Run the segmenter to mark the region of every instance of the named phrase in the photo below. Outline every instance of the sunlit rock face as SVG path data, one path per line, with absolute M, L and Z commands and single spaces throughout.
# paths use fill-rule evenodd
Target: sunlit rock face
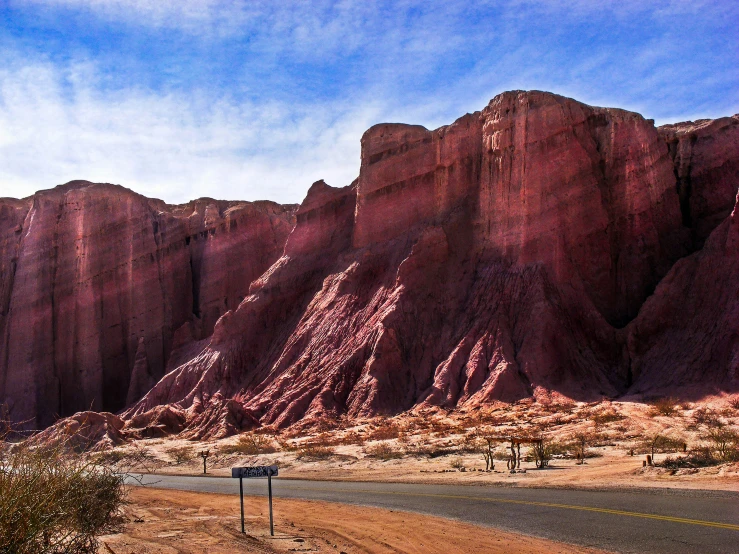
M 174 348 L 208 337 L 221 314 L 234 307 L 247 295 L 249 283 L 279 258 L 294 221 L 292 210 L 272 203 L 236 203 L 203 199 L 181 206 L 169 206 L 117 186 L 78 181 L 44 191 L 24 200 L 0 200 L 0 217 L 2 278 L 0 286 L 0 402 L 6 403 L 14 419 L 35 426 L 47 426 L 55 417 L 86 409 L 117 411 L 140 398 L 163 376 Z
M 654 128 L 653 122 L 628 111 L 592 107 L 550 93 L 514 91 L 496 96 L 486 108 L 433 131 L 417 126 L 380 123 L 363 134 L 360 177 L 344 189 L 314 182 L 300 208 L 238 204 L 251 215 L 232 229 L 232 204 L 205 201 L 165 208 L 127 192 L 160 215 L 153 236 L 156 263 L 142 261 L 140 294 L 147 295 L 121 318 L 151 321 L 152 340 L 126 330 L 126 360 L 114 374 L 123 396 L 118 405 L 135 403 L 122 413 L 125 431 L 139 437 L 168 431 L 192 438 L 222 436 L 262 424 L 282 426 L 345 415 L 355 417 L 398 413 L 418 406 L 473 407 L 486 403 L 555 395 L 587 400 L 638 394 L 700 394 L 737 388 L 739 376 L 736 210 L 739 117 Z M 31 214 L 40 195 L 31 200 L 8 202 L 2 206 L 1 243 L 4 268 L 15 258 L 15 279 L 0 282 L 3 301 L 21 286 L 31 292 L 48 285 L 21 272 Z M 5 361 L 5 397 L 22 398 L 82 381 L 38 360 L 24 376 Z M 3 337 L 28 345 L 39 336 L 30 331 L 53 302 L 45 297 L 16 320 L 16 310 L 3 309 Z M 136 212 L 97 215 L 118 225 L 120 233 L 146 241 L 152 222 Z M 114 366 L 95 362 L 74 366 L 89 371 L 86 398 L 98 398 L 100 376 Z M 183 289 L 182 305 L 147 301 L 160 290 Z M 65 296 L 74 307 L 90 293 L 75 289 Z M 91 322 L 84 333 L 98 341 L 105 335 Z M 120 294 L 118 285 L 106 285 L 110 297 Z M 38 357 L 47 347 L 25 349 Z M 55 307 L 65 298 L 60 292 L 52 298 Z M 196 226 L 176 235 L 185 222 Z M 148 354 L 155 341 L 159 358 Z

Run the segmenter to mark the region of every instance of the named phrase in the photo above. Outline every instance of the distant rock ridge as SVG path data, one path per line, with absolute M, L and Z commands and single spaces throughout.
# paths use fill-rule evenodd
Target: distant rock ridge
M 284 426 L 330 418 L 395 414 L 418 406 L 471 407 L 493 402 L 562 395 L 577 399 L 674 394 L 693 397 L 739 388 L 739 260 L 736 199 L 739 182 L 739 116 L 662 126 L 625 110 L 592 107 L 558 95 L 536 91 L 512 91 L 496 96 L 487 107 L 436 130 L 401 124 L 376 124 L 363 135 L 360 177 L 344 189 L 314 182 L 300 207 L 201 200 L 175 208 L 108 185 L 70 186 L 39 193 L 31 199 L 0 201 L 0 337 L 15 348 L 0 361 L 0 401 L 51 396 L 71 383 L 86 390 L 84 399 L 99 402 L 100 383 L 115 382 L 121 394 L 92 408 L 121 412 L 124 433 L 142 437 L 176 432 L 191 438 L 222 436 L 260 425 Z M 104 280 L 97 297 L 80 284 L 68 291 L 71 275 L 88 274 L 86 257 L 72 251 L 92 219 L 110 234 L 106 250 L 134 249 L 137 296 L 131 294 L 133 279 Z M 108 342 L 114 319 L 128 326 L 118 367 L 97 355 Z M 107 320 L 93 315 L 111 299 L 139 307 Z M 88 189 L 82 209 L 58 208 Z M 127 198 L 125 210 L 105 211 L 115 198 Z M 161 305 L 145 299 L 162 296 L 157 290 L 176 290 Z M 75 347 L 84 335 L 97 347 Z M 40 417 L 39 402 L 23 415 Z M 152 325 L 131 333 L 141 318 Z M 62 327 L 48 326 L 48 317 L 61 319 Z M 89 409 L 75 396 L 74 410 Z

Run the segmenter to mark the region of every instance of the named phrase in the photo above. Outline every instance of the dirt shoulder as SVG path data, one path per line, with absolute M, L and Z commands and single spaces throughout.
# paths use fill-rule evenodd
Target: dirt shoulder
M 463 553 L 479 551 L 491 554 L 514 552 L 523 553 L 595 553 L 600 551 L 510 533 L 430 516 L 373 508 L 367 508 L 323 502 L 281 499 L 275 510 L 275 537 L 269 537 L 267 506 L 263 498 L 245 497 L 246 535 L 240 533 L 238 496 L 131 487 L 126 512 L 129 522 L 125 532 L 103 537 L 100 552 L 106 554 L 178 554 L 252 552 L 271 553 L 275 552 L 390 553 Z

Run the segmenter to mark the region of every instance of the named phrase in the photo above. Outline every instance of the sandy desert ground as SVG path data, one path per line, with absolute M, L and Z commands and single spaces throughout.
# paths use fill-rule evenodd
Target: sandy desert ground
M 227 476 L 233 466 L 278 464 L 281 478 L 324 479 L 327 474 L 333 480 L 433 483 L 463 483 L 474 485 L 576 487 L 602 488 L 615 487 L 661 487 L 739 490 L 739 461 L 729 461 L 708 467 L 658 467 L 667 458 L 676 458 L 711 445 L 710 430 L 717 425 L 722 429 L 736 431 L 739 412 L 733 399 L 720 398 L 699 404 L 677 403 L 657 407 L 641 403 L 605 402 L 594 404 L 546 404 L 525 402 L 512 407 L 503 406 L 484 412 L 450 414 L 440 411 L 407 414 L 390 419 L 378 419 L 323 430 L 319 427 L 273 433 L 268 429 L 229 438 L 199 441 L 165 438 L 140 440 L 122 445 L 101 454 L 141 472 L 172 474 L 202 474 L 201 450 L 209 451 L 208 474 Z M 547 469 L 537 470 L 528 444 L 522 444 L 520 470 L 512 474 L 506 466 L 511 436 L 544 437 L 554 453 Z M 486 472 L 482 453 L 485 435 L 497 437 L 494 446 L 495 470 Z M 587 436 L 586 458 L 582 464 L 577 460 L 575 443 L 578 436 Z M 657 467 L 642 466 L 657 436 L 654 454 Z
M 281 479 L 330 479 L 335 480 L 467 484 L 471 485 L 599 488 L 658 487 L 691 488 L 739 491 L 739 461 L 727 461 L 706 467 L 659 467 L 666 458 L 683 456 L 712 446 L 710 430 L 736 431 L 739 412 L 735 398 L 718 397 L 698 404 L 669 402 L 651 404 L 623 402 L 577 403 L 523 403 L 461 414 L 435 410 L 357 422 L 319 422 L 310 428 L 279 430 L 264 429 L 226 438 L 197 441 L 162 437 L 130 442 L 93 453 L 133 471 L 166 474 L 202 474 L 201 451 L 208 450 L 208 474 L 227 477 L 234 466 L 278 464 Z M 580 548 L 427 516 L 312 501 L 281 500 L 276 516 L 277 537 L 269 538 L 264 499 L 247 497 L 247 536 L 238 530 L 238 497 L 132 487 L 126 509 L 129 523 L 124 533 L 105 537 L 102 551 L 108 554 L 230 552 L 492 552 L 585 552 Z M 508 437 L 544 437 L 554 456 L 548 469 L 536 469 L 529 443 L 521 446 L 521 470 L 512 473 L 505 467 L 510 448 Z M 484 437 L 494 437 L 495 469 L 485 472 Z M 580 464 L 575 454 L 577 436 L 587 436 L 586 461 Z M 661 437 L 654 450 L 657 466 L 642 467 L 656 437 Z

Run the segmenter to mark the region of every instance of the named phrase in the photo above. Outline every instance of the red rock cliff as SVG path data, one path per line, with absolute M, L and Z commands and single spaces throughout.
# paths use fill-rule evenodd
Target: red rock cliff
M 133 401 L 165 367 L 171 369 L 143 398 L 124 412 L 125 432 L 146 436 L 176 431 L 190 437 L 220 436 L 262 424 L 286 425 L 326 417 L 392 414 L 421 405 L 466 406 L 559 394 L 580 399 L 678 392 L 687 396 L 737 388 L 739 348 L 735 198 L 739 184 L 739 117 L 654 128 L 653 121 L 623 110 L 591 107 L 550 93 L 513 91 L 497 96 L 482 110 L 434 131 L 402 124 L 377 124 L 363 135 L 360 176 L 344 189 L 316 182 L 294 216 L 286 208 L 199 201 L 183 207 L 169 207 L 131 195 L 132 207 L 105 212 L 106 201 L 94 200 L 80 214 L 59 208 L 63 192 L 43 192 L 31 201 L 5 202 L 0 227 L 4 274 L 0 280 L 6 359 L 6 398 L 48 398 L 64 382 L 88 391 L 84 399 L 105 397 L 106 381 L 121 384 Z M 70 252 L 87 221 L 107 221 L 112 244 L 120 233 L 134 253 L 107 263 L 120 285 L 77 285 L 76 271 L 91 264 Z M 109 330 L 120 320 L 125 329 L 115 348 L 81 348 L 79 333 L 100 342 L 94 323 L 104 317 Z M 131 287 L 126 260 L 139 260 L 141 287 Z M 126 346 L 120 365 L 101 363 L 94 352 L 119 352 Z M 248 271 L 226 262 L 236 248 L 244 260 L 259 260 Z M 244 226 L 228 222 L 241 210 L 251 210 Z M 150 300 L 185 288 L 181 296 L 160 304 Z M 141 320 L 152 323 L 146 334 L 130 332 Z M 59 368 L 94 368 L 84 378 Z M 38 239 L 27 239 L 39 214 Z M 70 351 L 91 363 L 73 365 Z M 78 306 L 103 306 L 93 315 Z M 24 376 L 20 368 L 37 372 L 34 380 Z M 13 342 L 33 346 L 14 351 Z
M 308 193 L 282 258 L 254 283 L 244 303 L 220 319 L 208 349 L 169 374 L 127 414 L 134 429 L 159 421 L 163 404 L 176 412 L 191 436 L 223 435 L 262 422 L 284 426 L 308 418 L 396 413 L 422 403 L 456 406 L 558 393 L 583 399 L 637 392 L 662 379 L 666 389 L 680 383 L 692 386 L 706 375 L 702 365 L 686 360 L 679 379 L 663 380 L 671 370 L 665 349 L 680 335 L 655 336 L 676 323 L 659 318 L 663 293 L 652 295 L 661 280 L 670 281 L 685 257 L 698 247 L 693 237 L 712 231 L 721 214 L 730 212 L 737 189 L 735 123 L 706 127 L 702 155 L 694 154 L 691 193 L 716 203 L 702 216 L 688 221 L 681 206 L 680 163 L 670 129 L 658 130 L 640 115 L 615 109 L 595 108 L 549 93 L 513 91 L 494 98 L 485 109 L 432 132 L 417 126 L 386 124 L 374 126 L 363 135 L 360 177 L 352 187 L 337 190 L 317 182 Z M 721 337 L 722 358 L 715 363 L 713 388 L 731 386 L 736 341 Z M 733 285 L 722 279 L 721 298 L 727 302 L 729 329 L 713 332 L 730 335 L 737 303 Z M 691 295 L 689 279 L 682 279 L 669 300 L 674 311 L 681 295 Z M 688 348 L 701 348 L 709 331 L 702 327 Z M 656 316 L 648 330 L 638 331 L 649 318 L 645 306 Z M 710 174 L 719 166 L 721 179 L 696 178 Z M 650 345 L 659 343 L 652 360 Z
M 281 253 L 293 223 L 292 209 L 268 202 L 256 203 L 222 202 L 206 199 L 175 207 L 137 195 L 122 187 L 79 181 L 44 191 L 22 201 L 0 199 L 0 345 L 0 403 L 6 402 L 15 421 L 29 420 L 28 425 L 48 426 L 56 415 L 65 415 L 86 409 L 117 411 L 142 397 L 164 374 L 172 354 L 211 334 L 217 319 L 247 296 L 249 283 L 273 263 Z

